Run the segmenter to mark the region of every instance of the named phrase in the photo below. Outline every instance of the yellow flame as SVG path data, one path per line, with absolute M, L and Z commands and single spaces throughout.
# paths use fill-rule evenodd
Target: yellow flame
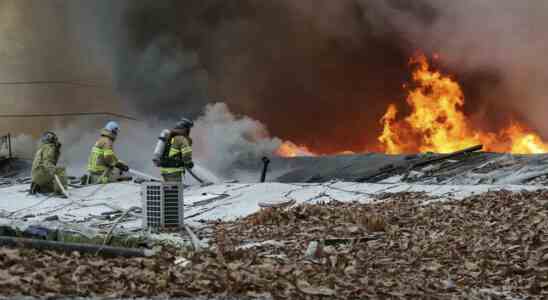
M 384 116 L 382 117 L 381 122 L 384 126 L 383 127 L 383 131 L 381 135 L 378 139 L 385 147 L 385 154 L 396 154 L 404 152 L 401 145 L 401 142 L 397 141 L 396 142 L 397 136 L 393 130 L 393 125 L 396 119 L 397 109 L 395 105 L 391 104 L 388 109 Z
M 276 152 L 276 155 L 284 157 L 310 156 L 316 155 L 305 146 L 303 145 L 297 145 L 290 141 L 286 141 L 280 145 Z
M 447 153 L 456 151 L 479 144 L 483 144 L 486 151 L 501 152 L 510 152 L 516 154 L 529 154 L 548 153 L 548 144 L 544 142 L 540 136 L 518 122 L 512 122 L 509 126 L 497 133 L 490 132 L 474 129 L 470 121 L 462 110 L 465 102 L 463 91 L 458 83 L 450 77 L 431 69 L 425 55 L 420 55 L 411 59 L 411 63 L 417 66 L 412 75 L 413 84 L 402 84 L 403 89 L 408 89 L 407 103 L 411 110 L 410 114 L 403 119 L 397 120 L 398 108 L 393 104 L 389 105 L 386 112 L 380 121 L 383 127 L 382 133 L 377 139 L 384 152 L 388 154 L 397 154 L 415 152 L 428 152 Z M 280 156 L 290 157 L 301 156 L 312 156 L 316 154 L 304 145 L 298 145 L 286 140 L 275 153 Z M 353 152 L 343 151 L 339 154 L 349 154 Z M 439 59 L 439 55 L 435 55 L 433 59 Z
M 520 124 L 514 123 L 509 127 L 505 130 L 504 134 L 510 137 L 511 143 L 511 153 L 530 154 L 539 154 L 548 152 L 548 145 L 542 141 L 542 139 L 536 134 L 531 132 L 527 132 Z
M 470 122 L 461 110 L 464 104 L 464 96 L 461 88 L 457 82 L 437 71 L 432 71 L 429 66 L 426 57 L 421 55 L 415 58 L 410 62 L 419 65 L 413 73 L 413 80 L 416 87 L 408 92 L 407 102 L 411 109 L 411 113 L 403 120 L 396 120 L 397 108 L 393 105 L 389 106 L 386 113 L 381 120 L 384 127 L 379 139 L 385 152 L 389 154 L 397 154 L 407 152 L 431 152 L 446 153 L 455 151 L 482 143 L 487 151 L 509 152 L 523 154 L 548 152 L 548 144 L 544 143 L 538 135 L 529 131 L 523 126 L 517 123 L 513 123 L 506 129 L 497 134 L 473 129 Z M 416 146 L 401 142 L 418 139 Z

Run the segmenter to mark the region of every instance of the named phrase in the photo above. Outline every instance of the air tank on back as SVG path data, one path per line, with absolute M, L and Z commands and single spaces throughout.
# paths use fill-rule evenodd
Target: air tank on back
M 169 139 L 171 138 L 171 131 L 167 129 L 164 129 L 161 133 L 159 137 L 153 153 L 153 160 L 152 158 L 154 165 L 155 165 L 159 167 L 168 143 L 169 143 Z

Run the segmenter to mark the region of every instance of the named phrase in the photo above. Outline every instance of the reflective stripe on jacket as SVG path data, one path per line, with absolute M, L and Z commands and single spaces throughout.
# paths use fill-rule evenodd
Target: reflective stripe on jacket
M 95 174 L 102 173 L 109 169 L 111 169 L 115 166 L 118 161 L 118 159 L 113 150 L 113 141 L 111 137 L 106 136 L 102 136 L 96 143 L 92 149 L 88 162 L 88 171 Z
M 188 163 L 192 161 L 192 148 L 191 146 L 192 142 L 189 138 L 182 136 L 176 136 L 171 139 L 171 144 L 168 155 L 168 158 L 181 161 L 181 162 Z M 161 173 L 165 174 L 184 173 L 184 167 L 179 168 L 161 168 Z

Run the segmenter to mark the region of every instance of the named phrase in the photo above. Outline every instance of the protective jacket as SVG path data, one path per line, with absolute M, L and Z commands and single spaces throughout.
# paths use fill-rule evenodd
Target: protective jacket
M 191 138 L 182 135 L 178 135 L 171 138 L 169 150 L 167 154 L 167 160 L 170 166 L 161 168 L 161 172 L 163 175 L 174 174 L 184 174 L 185 167 L 191 166 L 192 162 L 192 142 Z
M 112 176 L 113 168 L 120 164 L 120 162 L 117 156 L 114 152 L 113 147 L 115 136 L 110 132 L 106 130 L 101 130 L 101 136 L 92 148 L 88 161 L 88 171 L 92 178 L 99 176 L 93 183 L 105 183 L 113 181 Z
M 56 166 L 59 158 L 60 152 L 58 145 L 51 143 L 43 143 L 39 148 L 35 155 L 31 171 L 32 182 L 39 187 L 39 192 L 61 192 L 61 189 L 55 181 L 55 175 L 58 176 L 62 184 L 66 186 L 66 182 L 65 169 Z

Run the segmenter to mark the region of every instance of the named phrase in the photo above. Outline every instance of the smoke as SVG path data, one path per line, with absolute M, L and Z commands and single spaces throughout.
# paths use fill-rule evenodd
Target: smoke
M 224 103 L 216 103 L 207 106 L 197 120 L 191 134 L 194 141 L 193 150 L 193 157 L 196 164 L 196 173 L 209 181 L 216 176 L 222 179 L 257 180 L 261 164 L 260 161 L 263 156 L 270 156 L 281 145 L 281 139 L 271 138 L 265 126 L 259 122 L 248 117 L 234 115 Z M 115 144 L 115 153 L 132 168 L 152 175 L 159 176 L 159 169 L 152 165 L 152 153 L 158 136 L 163 128 L 170 128 L 173 124 L 159 120 L 148 122 L 121 122 L 121 130 Z M 53 128 L 58 135 L 62 148 L 59 164 L 66 167 L 69 175 L 80 176 L 87 172 L 87 163 L 91 148 L 99 137 L 100 126 L 96 128 L 93 121 L 80 121 L 77 126 Z M 15 155 L 21 158 L 32 159 L 40 142 L 27 135 L 19 135 L 14 140 Z M 82 131 L 82 127 L 90 129 Z
M 262 157 L 271 155 L 278 149 L 282 142 L 280 139 L 271 137 L 267 129 L 262 123 L 245 116 L 235 116 L 224 103 L 216 103 L 207 106 L 203 115 L 197 121 L 192 133 L 195 143 L 193 149 L 198 161 L 208 169 L 225 178 L 249 180 L 251 177 L 256 179 Z M 250 174 L 245 174 L 254 168 L 257 172 Z
M 548 25 L 548 3 L 544 1 L 519 2 L 510 0 L 494 1 L 479 1 L 471 0 L 444 2 L 429 0 L 419 1 L 435 12 L 435 16 L 427 25 L 418 17 L 394 4 L 403 1 L 378 1 L 379 12 L 406 36 L 409 41 L 413 41 L 415 47 L 428 51 L 441 53 L 442 59 L 454 70 L 465 72 L 474 72 L 487 69 L 495 72 L 501 81 L 496 87 L 484 92 L 489 99 L 497 104 L 496 113 L 509 108 L 519 113 L 528 123 L 548 137 L 548 125 L 545 121 L 544 112 L 548 107 L 545 84 L 548 79 L 548 60 L 545 56 L 548 46 L 544 28 Z M 489 114 L 493 114 L 492 109 Z
M 406 47 L 396 44 L 400 40 L 387 38 L 378 32 L 363 15 L 355 2 L 346 0 L 337 5 L 329 1 L 304 1 L 297 3 L 287 0 L 266 3 L 248 0 L 238 1 L 167 1 L 119 1 L 112 7 L 111 1 L 96 1 L 86 4 L 87 10 L 93 5 L 96 26 L 95 31 L 87 30 L 90 42 L 103 44 L 110 49 L 110 57 L 101 61 L 111 61 L 114 84 L 127 106 L 148 117 L 171 118 L 182 115 L 194 117 L 209 103 L 224 102 L 238 114 L 247 115 L 266 124 L 273 136 L 280 136 L 325 152 L 338 151 L 342 148 L 359 151 L 363 150 L 365 138 L 374 138 L 377 134 L 370 129 L 376 127 L 385 105 L 370 105 L 402 97 L 401 83 L 407 79 L 406 62 L 408 57 Z M 358 128 L 358 132 L 349 132 L 348 128 Z
M 198 117 L 206 110 L 195 130 L 196 153 L 209 153 L 204 162 L 222 173 L 230 173 L 226 163 L 235 159 L 239 164 L 270 150 L 278 141 L 271 136 L 307 145 L 316 152 L 331 153 L 343 150 L 362 151 L 375 144 L 381 129 L 378 123 L 389 102 L 404 103 L 405 93 L 400 86 L 409 80 L 408 58 L 418 50 L 441 53 L 441 66 L 463 82 L 467 101 L 466 110 L 488 126 L 496 127 L 513 113 L 547 135 L 548 127 L 542 119 L 545 108 L 544 83 L 548 78 L 546 58 L 542 57 L 548 47 L 548 42 L 544 37 L 547 4 L 541 1 L 523 3 L 510 0 L 490 1 L 465 0 L 448 3 L 431 0 L 406 1 L 402 0 L 320 0 L 238 1 L 204 0 L 176 1 L 131 0 L 61 1 L 6 0 L 1 2 L 0 37 L 7 42 L 1 46 L 2 79 L 37 80 L 74 78 L 101 83 L 104 88 L 77 88 L 69 86 L 1 87 L 6 98 L 0 106 L 4 110 L 15 109 L 19 112 L 85 110 L 110 110 L 138 115 L 145 122 L 139 125 L 125 124 L 129 140 L 119 143 L 121 156 L 125 156 L 144 169 L 150 168 L 149 157 L 158 132 L 182 115 Z M 96 130 L 107 119 L 19 122 L 1 120 L 0 125 L 35 134 L 47 128 L 66 128 L 66 146 L 82 144 L 83 155 L 96 137 Z M 87 159 L 76 151 L 70 151 L 70 164 Z M 236 143 L 259 148 L 258 152 L 237 150 Z M 231 129 L 222 135 L 224 127 Z
M 380 128 L 378 122 L 389 102 L 404 103 L 405 95 L 401 85 L 409 80 L 408 58 L 418 50 L 441 54 L 441 65 L 463 83 L 467 102 L 466 110 L 487 127 L 501 127 L 511 114 L 524 119 L 536 128 L 548 130 L 542 122 L 542 85 L 547 76 L 545 60 L 539 55 L 546 49 L 542 29 L 546 23 L 544 3 L 522 4 L 510 0 L 498 1 L 461 1 L 449 4 L 431 0 L 410 1 L 316 0 L 261 2 L 248 0 L 236 1 L 118 1 L 117 8 L 102 16 L 100 39 L 112 47 L 113 78 L 119 91 L 137 111 L 162 117 L 184 114 L 195 116 L 208 103 L 221 101 L 227 103 L 236 113 L 250 116 L 264 123 L 273 135 L 307 145 L 316 152 L 329 153 L 345 150 L 362 151 L 376 143 Z M 110 7 L 110 3 L 99 2 L 98 6 Z
M 123 0 L 114 2 L 107 0 L 87 1 L 86 0 L 71 1 L 70 9 L 74 22 L 77 26 L 76 32 L 81 36 L 80 44 L 88 46 L 94 63 L 101 66 L 111 79 L 113 87 L 121 99 L 117 101 L 123 105 L 124 110 L 140 114 L 146 114 L 146 118 L 178 118 L 182 115 L 196 117 L 208 102 L 208 72 L 203 66 L 196 49 L 178 35 L 176 23 L 180 15 L 173 8 L 179 1 L 140 1 Z

